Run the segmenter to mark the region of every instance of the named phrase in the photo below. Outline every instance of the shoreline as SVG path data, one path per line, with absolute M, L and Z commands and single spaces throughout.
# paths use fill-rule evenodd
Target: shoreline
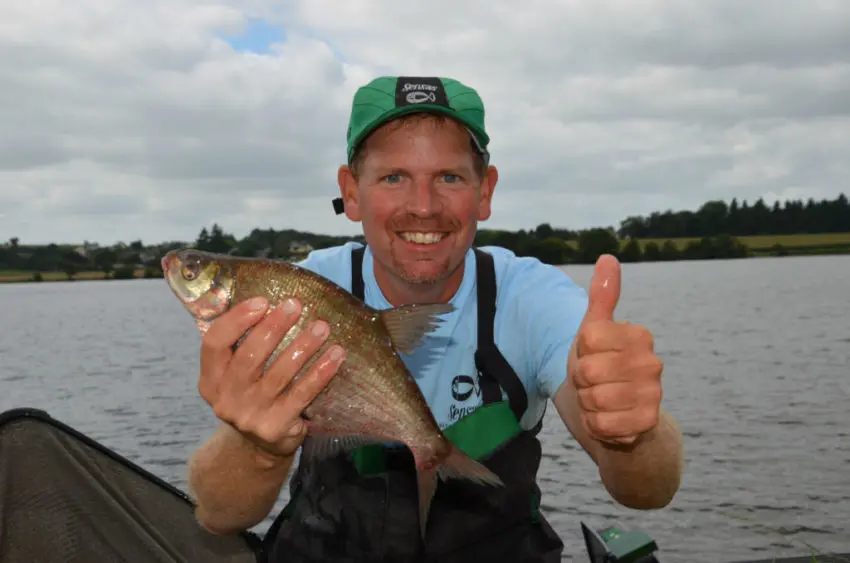
M 12 275 L 0 269 L 0 285 L 11 284 L 50 283 L 88 281 L 126 281 L 162 278 L 162 271 L 156 270 L 154 276 L 145 268 L 137 268 L 130 277 L 123 276 L 119 277 L 107 276 L 101 271 L 86 271 L 77 273 L 70 278 L 65 272 L 55 271 L 46 271 L 42 272 L 15 270 Z M 668 259 L 652 260 L 645 259 L 631 260 L 619 259 L 624 264 L 679 262 L 702 262 L 715 260 L 743 260 L 755 258 L 773 258 L 818 256 L 822 257 L 850 255 L 850 245 L 834 248 L 824 249 L 821 245 L 784 246 L 780 252 L 770 248 L 749 249 L 748 256 L 732 257 L 705 258 L 695 257 L 680 257 Z M 586 265 L 592 265 L 592 263 L 573 262 L 565 264 L 560 264 L 557 266 Z M 41 279 L 34 279 L 37 273 L 41 273 Z M 645 243 L 642 239 L 639 243 L 642 247 Z M 669 239 L 675 243 L 677 239 Z
M 45 271 L 41 272 L 33 271 L 23 271 L 17 270 L 12 274 L 8 274 L 0 269 L 0 284 L 29 283 L 47 283 L 66 282 L 89 281 L 129 281 L 143 279 L 150 279 L 161 278 L 162 274 L 155 276 L 146 276 L 144 267 L 135 270 L 131 277 L 117 277 L 111 276 L 107 277 L 103 271 L 85 271 L 74 274 L 70 279 L 65 272 L 55 271 Z M 42 279 L 35 279 L 35 275 L 40 273 Z

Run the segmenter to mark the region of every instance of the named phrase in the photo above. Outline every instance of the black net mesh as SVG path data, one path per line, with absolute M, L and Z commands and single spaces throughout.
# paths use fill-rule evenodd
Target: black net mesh
M 188 562 L 223 563 L 257 563 L 262 558 L 255 554 L 257 537 L 249 533 L 226 537 L 216 536 L 203 530 L 196 521 L 191 503 L 183 493 L 74 430 L 38 411 L 18 410 L 0 414 L 0 563 L 165 563 Z

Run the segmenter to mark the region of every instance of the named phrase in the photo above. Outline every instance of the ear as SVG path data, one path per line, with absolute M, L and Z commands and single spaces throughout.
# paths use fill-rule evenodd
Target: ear
M 343 164 L 338 171 L 338 183 L 341 197 L 344 203 L 344 208 L 346 216 L 351 220 L 356 222 L 361 220 L 359 208 L 359 192 L 357 182 L 349 166 Z
M 498 181 L 498 171 L 495 166 L 489 166 L 486 175 L 482 180 L 479 191 L 480 195 L 478 217 L 479 221 L 485 221 L 491 216 L 491 202 L 494 190 Z

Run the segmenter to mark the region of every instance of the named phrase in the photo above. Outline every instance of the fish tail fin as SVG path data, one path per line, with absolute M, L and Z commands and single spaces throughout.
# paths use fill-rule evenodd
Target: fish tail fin
M 474 460 L 468 456 L 456 446 L 452 445 L 450 454 L 436 470 L 441 479 L 445 480 L 449 478 L 464 479 L 484 485 L 499 486 L 505 486 L 501 478 L 481 463 Z
M 428 517 L 430 506 L 436 490 L 437 482 L 437 471 L 433 470 L 425 470 L 417 469 L 418 492 L 419 498 L 419 511 L 420 531 L 422 539 L 424 540 L 426 531 Z

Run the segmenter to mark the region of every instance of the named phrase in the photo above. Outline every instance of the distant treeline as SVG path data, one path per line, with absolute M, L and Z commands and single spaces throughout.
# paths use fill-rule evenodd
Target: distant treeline
M 557 265 L 574 264 L 592 264 L 603 254 L 612 254 L 624 262 L 741 258 L 749 255 L 748 248 L 739 240 L 728 235 L 721 235 L 691 240 L 680 246 L 670 239 L 661 243 L 653 241 L 640 241 L 636 239 L 621 240 L 611 228 L 596 228 L 580 231 L 574 234 L 552 229 L 549 225 L 543 224 L 533 231 L 514 232 L 486 230 L 478 231 L 475 244 L 482 246 L 494 245 L 506 248 L 521 256 L 533 256 L 546 263 Z
M 160 259 L 170 250 L 191 245 L 203 250 L 242 256 L 259 256 L 280 259 L 297 259 L 306 255 L 310 250 L 342 244 L 350 240 L 362 240 L 362 237 L 331 236 L 293 230 L 255 229 L 241 240 L 223 230 L 220 225 L 214 224 L 211 229 L 203 228 L 194 241 L 169 241 L 147 246 L 140 240 L 105 247 L 88 241 L 78 245 L 62 244 L 34 245 L 22 245 L 17 237 L 4 244 L 0 244 L 0 275 L 12 276 L 17 272 L 63 272 L 70 279 L 82 272 L 103 272 L 105 278 L 126 279 L 138 277 L 140 269 L 144 277 L 157 277 L 161 275 Z
M 728 205 L 721 201 L 709 201 L 696 211 L 656 212 L 647 217 L 629 217 L 621 222 L 619 229 L 611 227 L 571 230 L 541 224 L 534 229 L 514 231 L 480 229 L 474 244 L 481 246 L 494 245 L 504 247 L 522 256 L 534 256 L 549 264 L 592 263 L 603 253 L 615 254 L 624 262 L 694 259 L 738 258 L 759 254 L 785 255 L 789 253 L 850 252 L 850 240 L 815 240 L 823 237 L 805 236 L 816 233 L 850 233 L 850 205 L 846 196 L 842 194 L 832 201 L 789 201 L 769 207 L 760 198 L 751 206 L 734 200 Z M 213 252 L 297 261 L 313 250 L 363 240 L 363 236 L 332 236 L 294 230 L 256 229 L 240 240 L 216 224 L 209 229 L 203 227 L 195 241 L 172 241 L 147 246 L 140 240 L 104 247 L 95 243 L 34 245 L 22 245 L 17 237 L 0 246 L 0 270 L 7 272 L 64 272 L 70 280 L 80 272 L 104 272 L 104 277 L 129 278 L 141 275 L 152 277 L 161 275 L 160 259 L 169 250 L 190 245 Z M 760 241 L 761 247 L 751 249 L 741 238 L 760 235 L 800 235 L 803 240 L 789 247 L 777 242 Z
M 834 233 L 850 231 L 850 203 L 843 193 L 834 200 L 813 201 L 789 200 L 781 204 L 777 202 L 769 208 L 761 197 L 751 206 L 745 200 L 740 203 L 734 198 L 729 205 L 722 201 L 708 201 L 697 211 L 675 211 L 655 212 L 647 217 L 631 216 L 622 221 L 617 233 L 620 237 L 667 239 L 671 238 L 715 236 L 726 234 L 735 236 Z
M 480 230 L 476 239 L 476 244 L 503 246 L 521 255 L 533 256 L 551 264 L 594 263 L 602 253 L 615 254 L 623 262 L 733 258 L 747 257 L 755 253 L 776 255 L 839 252 L 850 252 L 850 243 L 843 241 L 839 243 L 802 240 L 792 248 L 774 241 L 765 247 L 751 248 L 740 238 L 769 235 L 801 235 L 850 232 L 850 205 L 846 196 L 842 193 L 834 200 L 787 201 L 783 204 L 777 203 L 769 208 L 761 197 L 751 206 L 745 201 L 739 204 L 736 198 L 729 205 L 722 201 L 710 201 L 702 205 L 698 211 L 675 211 L 655 212 L 647 217 L 631 216 L 621 222 L 619 228 L 596 228 L 578 231 L 554 228 L 547 224 L 541 224 L 535 230 L 519 232 Z

